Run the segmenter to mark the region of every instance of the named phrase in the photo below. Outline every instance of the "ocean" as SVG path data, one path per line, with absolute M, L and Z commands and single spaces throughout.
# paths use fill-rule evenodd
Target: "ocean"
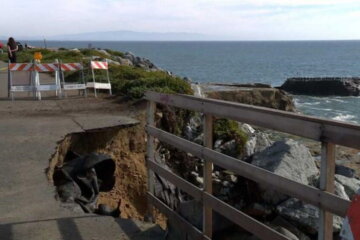
M 131 52 L 136 55 L 148 58 L 158 66 L 181 76 L 190 78 L 195 82 L 206 83 L 210 82 L 223 83 L 265 83 L 274 86 L 279 86 L 290 77 L 360 77 L 360 41 L 278 41 L 236 42 L 102 42 L 60 41 L 47 41 L 47 47 L 86 48 L 90 42 L 92 47 L 105 48 Z M 360 123 L 360 97 L 324 97 L 294 96 L 296 106 L 302 113 L 347 122 Z M 28 45 L 45 46 L 42 41 L 28 41 Z

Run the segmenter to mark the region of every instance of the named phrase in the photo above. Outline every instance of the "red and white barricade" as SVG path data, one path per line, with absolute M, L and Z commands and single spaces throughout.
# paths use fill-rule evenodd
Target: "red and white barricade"
M 8 66 L 8 94 L 9 98 L 11 96 L 12 100 L 14 100 L 14 93 L 17 92 L 31 92 L 35 93 L 35 89 L 36 90 L 32 72 L 34 69 L 34 64 L 32 63 L 9 63 Z M 19 74 L 15 74 L 18 76 L 14 76 L 14 72 L 22 72 Z
M 58 63 L 35 63 L 34 66 L 34 75 L 35 75 L 34 79 L 36 91 L 36 96 L 37 96 L 40 101 L 41 99 L 41 92 L 46 91 L 55 91 L 56 95 L 57 96 L 61 96 L 61 88 Z M 47 82 L 45 83 L 40 77 L 39 73 L 52 73 L 52 71 L 55 75 L 54 80 L 54 82 Z
M 355 196 L 354 196 L 349 208 L 347 212 L 347 216 L 344 220 L 340 235 L 342 238 L 342 240 L 360 240 L 360 188 Z
M 69 90 L 83 90 L 85 96 L 87 95 L 86 88 L 87 88 L 85 83 L 84 80 L 83 65 L 80 63 L 60 63 L 59 66 L 60 74 L 62 82 L 62 87 L 65 97 L 66 95 L 66 91 Z M 72 71 L 79 71 L 80 74 L 78 82 L 66 82 L 65 79 L 64 72 L 70 72 Z
M 108 67 L 108 63 L 107 61 L 103 62 L 99 61 L 91 61 L 90 64 L 90 66 L 92 73 L 93 82 L 87 82 L 87 88 L 92 88 L 94 89 L 95 97 L 97 97 L 97 89 L 104 89 L 109 90 L 109 94 L 112 95 L 111 85 L 109 75 Z M 95 79 L 95 75 L 94 70 L 105 70 L 106 72 L 106 79 L 98 80 L 100 79 Z

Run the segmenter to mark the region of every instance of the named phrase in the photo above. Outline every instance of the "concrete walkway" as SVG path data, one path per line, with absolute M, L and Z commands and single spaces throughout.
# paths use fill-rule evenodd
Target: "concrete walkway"
M 45 100 L 41 101 L 29 100 L 14 101 L 0 100 L 0 220 L 0 240 L 102 240 L 125 239 L 158 239 L 162 233 L 157 226 L 130 220 L 115 219 L 111 217 L 83 214 L 77 214 L 61 207 L 55 199 L 54 187 L 46 180 L 45 170 L 48 166 L 49 160 L 54 152 L 58 142 L 70 133 L 138 123 L 135 119 L 130 118 L 131 114 L 124 108 L 113 100 L 90 98 L 74 98 L 66 100 Z M 4 86 L 4 77 L 0 75 L 0 86 Z

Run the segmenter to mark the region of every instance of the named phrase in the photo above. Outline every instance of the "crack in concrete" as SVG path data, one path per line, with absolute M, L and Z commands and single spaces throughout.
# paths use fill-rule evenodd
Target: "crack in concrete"
M 64 116 L 68 117 L 71 121 L 72 121 L 82 129 L 82 131 L 86 131 L 84 127 L 77 121 L 76 120 L 74 117 L 66 113 L 66 112 L 58 102 L 57 101 L 55 102 L 58 107 L 64 114 Z

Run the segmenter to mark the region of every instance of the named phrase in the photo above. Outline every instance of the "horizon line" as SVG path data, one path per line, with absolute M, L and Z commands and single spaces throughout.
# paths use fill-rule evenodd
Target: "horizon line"
M 65 39 L 67 40 L 59 39 L 51 39 L 49 40 L 45 38 L 43 39 L 26 39 L 20 38 L 15 40 L 20 41 L 41 41 L 43 42 L 44 40 L 50 42 L 315 42 L 326 41 L 330 42 L 339 41 L 360 41 L 360 39 L 290 39 L 268 40 L 264 39 L 256 40 L 236 40 L 220 39 L 216 40 L 212 39 L 206 40 L 207 39 L 195 40 L 141 40 L 107 40 L 93 40 L 87 39 L 87 40 Z M 7 39 L 0 39 L 0 40 L 5 41 L 7 41 Z

